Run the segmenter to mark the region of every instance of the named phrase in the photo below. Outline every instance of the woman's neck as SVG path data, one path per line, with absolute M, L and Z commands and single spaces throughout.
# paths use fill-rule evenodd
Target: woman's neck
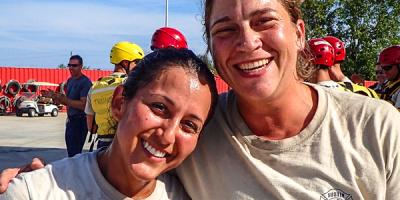
M 123 159 L 121 159 L 121 153 L 117 147 L 112 145 L 105 150 L 99 153 L 97 157 L 98 163 L 100 169 L 102 174 L 109 183 L 121 193 L 131 198 L 138 199 L 143 199 L 151 195 L 155 189 L 156 183 L 156 179 L 149 181 L 139 180 L 133 176 L 128 168 L 129 164 L 123 162 Z M 115 139 L 113 143 L 117 142 Z
M 238 110 L 249 128 L 253 133 L 266 139 L 275 140 L 279 140 L 295 136 L 301 132 L 311 121 L 316 111 L 318 100 L 317 92 L 309 86 L 302 83 L 298 83 L 290 88 L 290 90 L 286 89 L 279 97 L 272 100 L 246 101 L 246 98 L 242 98 L 238 97 Z

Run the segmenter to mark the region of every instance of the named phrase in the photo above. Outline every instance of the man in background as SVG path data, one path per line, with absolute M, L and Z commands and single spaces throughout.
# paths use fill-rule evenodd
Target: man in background
M 86 98 L 89 90 L 92 84 L 89 78 L 82 73 L 83 61 L 80 55 L 72 55 L 69 60 L 68 67 L 71 77 L 67 81 L 67 89 L 65 95 L 60 93 L 55 93 L 49 94 L 55 103 L 63 104 L 67 106 L 67 118 L 65 134 L 65 139 L 68 153 L 68 157 L 72 157 L 77 154 L 81 153 L 83 148 L 88 131 L 86 121 L 86 115 L 84 111 L 86 102 Z

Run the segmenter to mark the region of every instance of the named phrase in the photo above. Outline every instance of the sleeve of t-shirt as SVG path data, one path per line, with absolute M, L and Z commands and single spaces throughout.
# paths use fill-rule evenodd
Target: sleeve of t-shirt
M 0 195 L 0 200 L 30 200 L 29 193 L 26 182 L 25 181 L 21 176 L 17 176 L 16 178 L 13 178 L 8 187 L 5 193 L 1 194 Z
M 385 147 L 388 154 L 386 160 L 386 183 L 387 181 L 386 198 L 388 200 L 399 200 L 400 198 L 400 151 L 400 113 L 394 109 L 390 109 L 388 115 L 391 119 L 389 123 L 384 122 L 382 125 L 388 127 L 385 131 L 388 130 L 387 137 L 385 143 Z
M 88 79 L 83 85 L 83 86 L 80 92 L 80 97 L 87 97 L 89 91 L 92 85 L 92 82 Z
M 92 108 L 91 99 L 91 93 L 92 89 L 90 89 L 88 93 L 86 101 L 85 110 L 84 110 L 87 115 L 94 115 L 93 106 Z

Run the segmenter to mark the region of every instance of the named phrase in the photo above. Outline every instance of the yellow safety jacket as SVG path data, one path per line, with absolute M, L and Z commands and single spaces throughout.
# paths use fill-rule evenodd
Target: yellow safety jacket
M 93 83 L 92 89 L 90 94 L 90 98 L 92 107 L 95 114 L 95 121 L 98 127 L 97 132 L 99 138 L 106 136 L 112 137 L 115 133 L 114 127 L 116 123 L 111 116 L 110 110 L 110 106 L 113 93 L 116 87 L 122 84 L 126 79 L 126 74 L 122 73 L 115 72 L 110 75 L 99 79 Z
M 355 93 L 356 93 L 370 97 L 378 99 L 380 99 L 377 93 L 373 90 L 369 88 L 352 83 L 348 82 L 338 82 L 339 86 L 340 85 L 348 91 Z
M 381 96 L 382 99 L 389 102 L 394 105 L 397 103 L 392 101 L 392 97 L 396 92 L 400 90 L 400 78 L 399 80 L 393 81 L 388 81 L 383 87 L 382 93 Z

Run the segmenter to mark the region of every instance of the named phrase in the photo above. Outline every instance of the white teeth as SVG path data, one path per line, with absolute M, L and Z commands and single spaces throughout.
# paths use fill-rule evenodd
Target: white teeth
M 240 69 L 248 71 L 258 69 L 269 63 L 271 61 L 268 59 L 264 59 L 262 60 L 256 61 L 249 63 L 240 64 L 238 65 Z
M 145 147 L 145 149 L 149 151 L 153 156 L 161 158 L 165 157 L 166 153 L 164 152 L 159 151 L 157 150 L 153 147 L 147 142 L 143 140 L 142 142 L 144 147 Z

